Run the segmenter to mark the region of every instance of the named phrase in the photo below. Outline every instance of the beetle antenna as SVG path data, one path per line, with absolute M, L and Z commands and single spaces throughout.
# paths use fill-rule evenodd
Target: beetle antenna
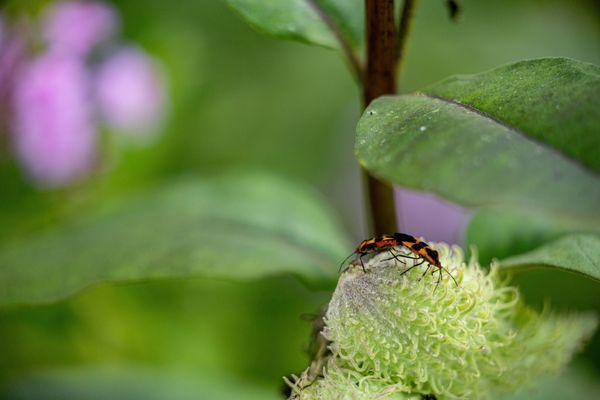
M 338 275 L 341 272 L 342 268 L 348 259 L 349 259 L 357 253 L 354 250 L 350 255 L 345 258 L 340 264 L 338 270 Z
M 445 268 L 441 266 L 439 267 L 444 270 L 452 279 L 457 287 L 459 287 L 458 283 L 457 282 L 451 273 Z

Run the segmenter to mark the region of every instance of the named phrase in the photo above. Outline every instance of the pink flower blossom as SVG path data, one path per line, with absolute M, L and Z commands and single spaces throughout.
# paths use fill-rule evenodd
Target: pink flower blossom
M 69 1 L 53 3 L 48 9 L 43 24 L 43 34 L 50 47 L 54 51 L 62 51 L 83 56 L 87 54 L 97 45 L 109 38 L 114 32 L 118 25 L 118 16 L 112 7 L 100 2 Z
M 128 47 L 121 49 L 108 58 L 98 69 L 95 84 L 97 101 L 102 116 L 110 127 L 118 131 L 136 135 L 153 133 L 158 130 L 165 114 L 165 86 L 160 71 L 152 58 L 139 49 Z
M 96 136 L 95 127 L 91 120 L 91 105 L 89 101 L 89 78 L 82 61 L 79 58 L 51 52 L 31 61 L 22 72 L 16 84 L 13 101 L 14 117 L 12 134 L 17 155 L 31 177 L 42 186 L 50 187 L 66 185 L 88 173 L 93 165 Z

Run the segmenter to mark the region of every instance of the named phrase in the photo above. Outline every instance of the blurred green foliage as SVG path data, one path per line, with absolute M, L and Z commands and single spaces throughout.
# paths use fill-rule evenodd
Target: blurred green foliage
M 336 52 L 257 35 L 220 0 L 183 0 L 178 2 L 122 0 L 113 2 L 123 17 L 123 34 L 163 60 L 170 79 L 171 111 L 170 122 L 156 144 L 135 149 L 121 149 L 118 142 L 105 142 L 104 168 L 92 181 L 72 189 L 44 193 L 31 188 L 10 159 L 0 156 L 0 241 L 11 241 L 85 212 L 94 206 L 185 173 L 210 176 L 225 169 L 262 168 L 316 186 L 327 195 L 354 236 L 361 237 L 362 213 L 357 166 L 353 158 L 354 125 L 359 115 L 358 91 Z M 307 361 L 302 351 L 311 327 L 299 315 L 315 311 L 328 300 L 328 294 L 310 291 L 293 279 L 282 277 L 244 283 L 198 280 L 95 287 L 67 301 L 38 308 L 7 309 L 0 311 L 0 386 L 33 372 L 85 365 L 106 364 L 134 364 L 201 377 L 223 375 L 278 391 L 282 375 L 303 369 Z M 519 59 L 546 56 L 565 56 L 600 64 L 600 13 L 594 1 L 525 0 L 489 1 L 464 0 L 460 22 L 451 23 L 441 2 L 423 1 L 418 9 L 400 90 L 410 92 L 454 73 L 474 73 Z M 13 0 L 8 2 L 10 12 L 23 8 L 35 13 L 46 0 Z M 570 307 L 568 294 L 578 290 L 573 285 L 552 300 Z M 543 295 L 544 278 L 537 279 L 532 301 Z M 591 348 L 586 356 L 600 366 L 599 348 Z
M 256 279 L 272 275 L 293 274 L 311 287 L 332 288 L 335 282 L 338 260 L 343 258 L 349 245 L 341 228 L 331 216 L 332 212 L 311 190 L 267 175 L 243 171 L 233 175 L 219 174 L 212 179 L 182 178 L 143 194 L 134 199 L 111 205 L 80 220 L 62 224 L 58 229 L 8 244 L 0 252 L 0 306 L 42 304 L 63 299 L 91 285 L 106 282 L 114 283 L 200 276 L 236 280 Z
M 101 364 L 111 365 L 128 364 L 158 368 L 165 371 L 184 372 L 201 378 L 208 375 L 234 377 L 278 390 L 283 374 L 303 369 L 306 361 L 303 349 L 310 330 L 309 325 L 299 317 L 308 310 L 315 310 L 327 302 L 328 294 L 311 292 L 292 278 L 270 278 L 253 284 L 195 280 L 176 280 L 164 283 L 145 283 L 122 286 L 100 286 L 61 304 L 27 309 L 3 310 L 0 322 L 0 341 L 3 345 L 3 356 L 0 361 L 0 368 L 4 380 L 19 377 L 33 371 L 44 371 L 60 367 L 70 367 Z

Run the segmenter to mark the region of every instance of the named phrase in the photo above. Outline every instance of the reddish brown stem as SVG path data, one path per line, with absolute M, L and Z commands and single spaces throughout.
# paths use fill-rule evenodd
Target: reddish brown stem
M 366 33 L 367 53 L 366 68 L 363 89 L 363 107 L 367 106 L 373 100 L 382 95 L 396 93 L 396 77 L 398 38 L 394 15 L 394 0 L 365 0 L 366 10 Z M 376 234 L 396 232 L 397 228 L 393 189 L 390 185 L 377 179 L 367 171 L 363 169 L 368 197 L 368 206 L 370 210 L 372 229 Z

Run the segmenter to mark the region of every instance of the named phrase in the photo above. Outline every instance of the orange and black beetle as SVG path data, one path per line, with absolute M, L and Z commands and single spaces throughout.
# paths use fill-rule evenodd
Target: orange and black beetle
M 453 276 L 441 265 L 438 252 L 432 248 L 425 242 L 411 235 L 397 232 L 393 234 L 386 234 L 374 236 L 359 243 L 356 249 L 342 262 L 342 266 L 351 256 L 357 256 L 364 271 L 365 271 L 363 257 L 368 255 L 372 255 L 384 252 L 389 252 L 395 260 L 401 261 L 400 258 L 406 258 L 414 260 L 422 260 L 414 265 L 402 272 L 403 274 L 416 267 L 424 263 L 429 263 L 423 275 L 424 276 L 429 270 L 431 266 L 440 271 L 440 277 L 438 280 L 438 285 L 441 278 L 441 271 L 448 273 L 458 287 L 458 285 Z M 402 246 L 413 252 L 414 257 L 408 256 L 394 252 L 392 248 Z

